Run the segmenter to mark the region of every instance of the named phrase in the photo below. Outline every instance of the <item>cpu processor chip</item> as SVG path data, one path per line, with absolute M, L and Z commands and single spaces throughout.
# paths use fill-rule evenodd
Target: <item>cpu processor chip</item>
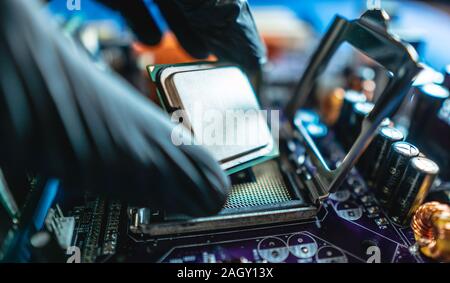
M 278 152 L 275 146 L 274 140 L 267 122 L 269 115 L 261 110 L 248 78 L 237 66 L 216 66 L 212 64 L 204 64 L 188 65 L 184 64 L 179 66 L 166 66 L 159 69 L 149 68 L 150 73 L 157 71 L 158 75 L 154 77 L 159 87 L 158 92 L 161 101 L 166 109 L 181 118 L 182 123 L 193 135 L 196 144 L 200 145 L 207 149 L 212 155 L 229 174 L 247 168 L 276 156 Z

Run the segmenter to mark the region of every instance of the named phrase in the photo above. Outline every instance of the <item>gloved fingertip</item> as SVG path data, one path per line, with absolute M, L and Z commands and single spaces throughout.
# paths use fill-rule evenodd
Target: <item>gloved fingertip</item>
M 144 19 L 138 19 L 127 17 L 125 19 L 128 25 L 133 31 L 138 40 L 143 43 L 149 45 L 155 45 L 160 42 L 162 37 L 162 33 L 153 20 L 150 16 Z
M 138 41 L 146 45 L 156 45 L 160 43 L 162 36 L 161 34 L 157 35 L 153 34 L 141 33 L 135 31 L 135 34 Z
M 211 54 L 205 49 L 203 49 L 195 47 L 189 46 L 186 44 L 179 43 L 181 44 L 181 45 L 189 55 L 196 59 L 205 59 Z

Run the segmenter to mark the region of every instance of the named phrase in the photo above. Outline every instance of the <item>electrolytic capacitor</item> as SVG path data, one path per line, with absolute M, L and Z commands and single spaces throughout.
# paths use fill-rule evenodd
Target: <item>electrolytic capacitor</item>
M 389 213 L 392 218 L 392 220 L 399 224 L 404 225 L 409 221 L 417 208 L 421 205 L 425 198 L 439 171 L 439 167 L 436 163 L 429 159 L 424 157 L 413 157 L 410 161 L 402 178 L 396 190 Z
M 385 118 L 385 120 L 384 118 L 380 124 L 379 128 L 387 126 L 389 126 L 393 125 L 393 123 L 389 118 Z
M 365 102 L 366 98 L 364 94 L 352 90 L 348 90 L 345 94 L 340 112 L 339 117 L 335 126 L 337 136 L 340 142 L 343 143 L 345 138 L 347 135 L 347 131 L 349 128 L 350 122 L 350 118 L 353 111 L 353 105 L 359 102 Z
M 306 125 L 306 129 L 311 137 L 316 141 L 318 142 L 322 140 L 326 137 L 328 133 L 328 129 L 326 125 L 320 122 L 315 122 L 317 123 L 309 123 Z
M 403 140 L 404 136 L 401 131 L 393 127 L 387 126 L 380 127 L 377 134 L 372 141 L 365 152 L 361 157 L 357 165 L 360 172 L 365 178 L 368 185 L 372 187 L 374 183 L 376 177 L 383 163 L 386 162 L 387 156 L 392 144 L 399 141 Z
M 399 184 L 410 159 L 419 155 L 419 150 L 413 145 L 407 142 L 401 141 L 392 144 L 392 145 L 389 151 L 385 166 L 382 166 L 380 173 L 376 178 L 376 194 L 380 203 L 385 207 L 388 207 L 391 200 L 394 194 L 395 190 Z
M 433 117 L 436 117 L 438 112 L 442 105 L 445 100 L 450 96 L 448 90 L 441 86 L 436 84 L 425 84 L 414 89 L 415 94 L 416 98 L 415 108 L 414 108 L 409 129 L 408 140 L 416 142 L 420 142 L 421 139 L 426 138 L 426 129 L 432 127 L 434 121 Z
M 346 140 L 344 143 L 344 147 L 348 150 L 355 141 L 359 134 L 360 133 L 363 120 L 372 110 L 374 106 L 374 104 L 370 102 L 360 102 L 355 104 L 354 103 L 349 123 L 349 128 L 348 132 L 346 136 Z
M 307 109 L 301 109 L 297 111 L 296 114 L 294 118 L 294 124 L 298 125 L 301 123 L 299 122 L 308 123 L 318 123 L 320 119 L 319 115 L 315 111 Z

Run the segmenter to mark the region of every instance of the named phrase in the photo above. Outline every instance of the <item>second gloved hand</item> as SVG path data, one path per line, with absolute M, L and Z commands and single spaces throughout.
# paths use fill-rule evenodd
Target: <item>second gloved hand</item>
M 193 56 L 200 59 L 204 58 L 213 53 L 218 59 L 235 63 L 241 66 L 249 73 L 259 72 L 261 66 L 266 60 L 266 49 L 258 33 L 247 1 L 243 0 L 154 0 L 168 24 L 185 50 Z M 147 44 L 155 44 L 161 39 L 161 34 L 144 3 L 142 0 L 115 1 L 111 0 L 97 0 L 116 10 L 120 11 L 136 34 L 139 40 Z

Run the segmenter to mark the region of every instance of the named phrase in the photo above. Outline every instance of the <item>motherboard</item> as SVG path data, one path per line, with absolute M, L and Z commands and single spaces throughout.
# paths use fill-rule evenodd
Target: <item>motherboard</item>
M 109 202 L 99 197 L 90 200 L 84 205 L 76 208 L 70 213 L 77 220 L 73 245 L 81 248 L 82 262 L 104 261 L 135 262 L 155 262 L 178 263 L 199 262 L 203 263 L 224 262 L 234 263 L 239 262 L 301 263 L 366 262 L 426 262 L 431 261 L 418 252 L 411 227 L 398 225 L 391 220 L 383 210 L 374 195 L 356 169 L 354 169 L 339 190 L 331 195 L 323 204 L 315 218 L 309 220 L 234 229 L 225 229 L 177 235 L 155 237 L 130 231 L 131 221 L 127 207 L 117 202 Z M 331 135 L 323 144 L 328 150 L 328 160 L 341 160 L 343 152 L 339 144 L 335 143 Z M 279 201 L 290 196 L 286 193 L 265 198 L 279 197 Z M 245 189 L 243 184 L 235 185 L 236 194 Z M 275 179 L 268 186 L 279 186 Z M 233 205 L 230 200 L 225 206 Z M 264 195 L 258 199 L 264 201 Z
M 64 262 L 73 263 L 128 262 L 195 263 L 414 263 L 449 261 L 450 185 L 449 179 L 450 95 L 450 68 L 444 74 L 434 70 L 422 71 L 415 57 L 410 54 L 412 47 L 390 35 L 385 25 L 373 26 L 377 16 L 385 17 L 379 10 L 372 10 L 364 17 L 352 21 L 336 16 L 331 28 L 344 28 L 338 32 L 332 29 L 316 47 L 316 37 L 302 50 L 285 50 L 272 58 L 261 74 L 263 79 L 254 104 L 264 109 L 280 110 L 282 122 L 290 126 L 278 142 L 279 153 L 228 171 L 231 189 L 222 208 L 217 214 L 195 218 L 172 214 L 152 207 L 138 206 L 81 188 L 67 190 L 59 180 L 31 174 L 17 180 L 7 180 L 0 169 L 0 190 L 3 202 L 0 208 L 0 262 Z M 217 69 L 220 84 L 208 84 L 203 91 L 209 95 L 219 88 L 226 95 L 227 77 Z M 346 35 L 342 40 L 354 44 L 338 50 L 335 34 Z M 427 79 L 426 83 L 409 84 L 419 70 Z M 16 198 L 17 207 L 9 205 L 7 201 Z M 223 96 L 209 98 L 220 104 Z M 239 104 L 240 93 L 231 104 Z M 373 39 L 365 41 L 361 34 Z M 186 89 L 192 90 L 188 79 Z M 391 85 L 399 86 L 393 92 Z M 395 77 L 392 70 L 400 72 Z M 245 77 L 249 90 L 253 91 Z M 423 203 L 432 205 L 424 208 Z

